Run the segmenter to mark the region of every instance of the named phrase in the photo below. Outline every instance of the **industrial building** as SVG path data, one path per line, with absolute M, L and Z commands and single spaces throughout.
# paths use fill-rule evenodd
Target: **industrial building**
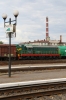
M 32 43 L 31 41 L 19 43 L 22 44 L 35 45 L 66 45 L 66 42 L 62 42 L 62 35 L 59 36 L 59 40 L 51 40 L 49 36 L 49 24 L 48 17 L 46 17 L 46 38 L 43 40 L 34 40 Z

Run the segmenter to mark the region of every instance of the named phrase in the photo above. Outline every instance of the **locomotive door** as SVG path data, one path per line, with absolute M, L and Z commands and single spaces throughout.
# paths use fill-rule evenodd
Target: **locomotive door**
M 31 54 L 33 53 L 33 49 L 32 48 L 28 48 L 28 53 Z

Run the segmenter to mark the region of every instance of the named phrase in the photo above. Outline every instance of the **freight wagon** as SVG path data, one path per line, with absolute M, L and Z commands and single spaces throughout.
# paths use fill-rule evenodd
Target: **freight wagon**
M 8 60 L 9 58 L 9 45 L 7 44 L 0 44 L 0 60 Z M 16 60 L 17 55 L 16 54 L 16 45 L 11 45 L 11 58 L 12 60 Z

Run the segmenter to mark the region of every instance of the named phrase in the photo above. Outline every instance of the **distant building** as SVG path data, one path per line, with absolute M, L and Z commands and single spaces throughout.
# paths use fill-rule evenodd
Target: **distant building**
M 58 40 L 51 40 L 49 36 L 49 30 L 48 17 L 46 17 L 46 39 L 42 40 L 34 40 L 33 42 L 29 41 L 30 42 L 23 42 L 19 44 L 23 44 L 34 45 L 66 45 L 66 42 L 62 42 L 62 35 L 60 35 L 60 39 Z

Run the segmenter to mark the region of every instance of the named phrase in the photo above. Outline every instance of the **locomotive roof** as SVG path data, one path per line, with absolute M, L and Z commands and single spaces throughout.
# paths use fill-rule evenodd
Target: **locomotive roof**
M 50 46 L 38 45 L 26 45 L 27 48 L 39 47 L 49 47 L 50 49 L 50 47 L 54 48 L 58 48 L 58 46 Z

